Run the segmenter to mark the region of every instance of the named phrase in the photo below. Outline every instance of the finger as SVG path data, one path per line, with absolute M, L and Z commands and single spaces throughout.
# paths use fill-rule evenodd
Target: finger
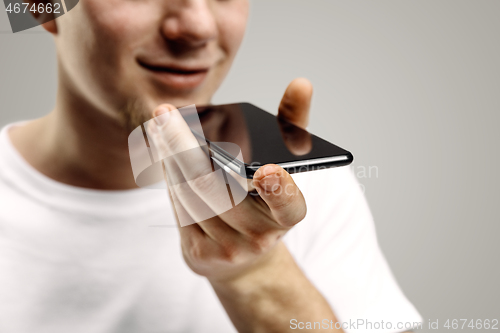
M 192 190 L 187 197 L 183 195 L 177 186 L 183 186 L 188 184 L 178 184 L 168 188 L 170 198 L 174 208 L 178 225 L 183 229 L 188 228 L 187 232 L 181 231 L 181 235 L 186 235 L 186 237 L 198 237 L 204 233 L 215 242 L 223 246 L 230 246 L 240 238 L 239 233 L 221 220 L 211 210 L 199 197 L 192 195 Z M 169 169 L 176 169 L 172 159 L 166 159 L 163 164 L 164 168 L 163 170 L 167 179 L 171 179 Z M 166 160 L 170 160 L 171 166 L 167 166 Z M 193 224 L 197 224 L 196 228 Z
M 188 212 L 172 187 L 169 187 L 168 191 L 171 201 L 175 207 L 174 211 L 176 216 L 177 223 L 179 227 L 181 238 L 185 239 L 189 238 L 191 241 L 202 242 L 208 237 L 214 242 L 222 245 L 226 245 L 237 240 L 238 237 L 237 232 L 218 218 L 211 218 L 205 221 L 197 223 L 192 218 L 190 213 Z M 168 171 L 164 164 L 164 173 L 168 173 Z
M 282 168 L 273 164 L 269 164 L 260 168 L 254 175 L 254 185 L 260 196 L 266 203 L 269 207 L 274 218 L 279 225 L 290 227 L 298 223 L 305 217 L 307 209 L 304 197 L 294 182 L 291 176 Z
M 161 136 L 162 136 L 161 127 L 157 126 L 156 118 L 149 122 L 147 128 L 148 135 L 154 144 L 154 152 L 156 152 L 157 158 L 162 160 L 164 173 L 174 210 L 177 215 L 177 219 L 181 228 L 192 224 L 197 223 L 215 216 L 212 210 L 191 190 L 175 160 Z M 162 105 L 163 108 L 173 111 L 176 107 L 169 105 Z M 196 208 L 194 211 L 189 209 L 192 204 Z M 161 114 L 156 114 L 161 118 Z
M 169 189 L 173 200 L 175 200 L 175 206 L 176 210 L 183 211 L 190 216 L 188 218 L 180 220 L 180 225 L 183 226 L 187 225 L 186 222 L 190 224 L 197 223 L 206 234 L 216 242 L 226 243 L 229 238 L 236 238 L 238 233 L 232 228 L 221 220 L 218 216 L 191 188 L 187 182 L 169 185 Z M 168 166 L 165 162 L 165 167 L 168 177 L 170 173 L 169 169 L 176 168 L 176 164 L 172 162 L 173 158 L 170 162 L 175 165 Z M 227 208 L 231 209 L 232 207 Z
M 162 137 L 161 128 L 161 124 L 164 120 L 164 116 L 162 114 L 172 111 L 176 109 L 174 105 L 168 104 L 162 104 L 156 108 L 153 112 L 153 119 L 147 122 L 147 126 L 145 126 L 147 136 L 149 140 L 152 155 L 155 161 L 159 161 L 165 159 L 172 154 L 168 152 L 168 148 Z
M 187 223 L 191 218 L 182 206 L 171 190 L 167 188 L 167 191 L 173 206 L 174 206 L 174 213 L 180 234 L 182 239 L 195 239 L 200 242 L 207 236 L 199 226 L 193 221 L 191 223 Z M 166 179 L 167 176 L 165 167 L 163 164 L 163 171 Z M 182 225 L 182 221 L 187 224 Z
M 232 208 L 232 206 L 222 172 L 220 169 L 214 172 L 211 161 L 206 152 L 202 149 L 178 110 L 168 111 L 161 106 L 155 110 L 156 119 L 160 120 L 159 132 L 167 147 L 168 152 L 174 159 L 186 181 L 192 190 L 192 194 L 198 196 L 217 214 Z
M 217 215 L 206 204 L 201 198 L 197 196 L 190 187 L 178 165 L 174 155 L 163 138 L 165 129 L 160 125 L 165 119 L 164 113 L 174 111 L 175 107 L 171 105 L 165 104 L 156 109 L 154 113 L 155 119 L 148 124 L 148 134 L 153 140 L 159 159 L 162 159 L 168 187 L 174 207 L 178 216 L 179 223 L 182 227 L 209 219 Z M 187 158 L 197 153 L 194 148 L 177 154 L 188 154 Z
M 187 223 L 198 223 L 199 227 L 211 238 L 218 243 L 225 244 L 236 240 L 238 236 L 237 231 L 217 217 L 220 214 L 232 209 L 233 207 L 222 169 L 213 169 L 209 158 L 199 145 L 198 140 L 194 137 L 186 123 L 177 110 L 170 110 L 168 118 L 163 115 L 166 110 L 156 109 L 155 116 L 164 118 L 163 123 L 158 131 L 166 148 L 167 157 L 163 160 L 168 178 L 169 188 L 173 199 L 180 211 L 185 211 L 190 218 L 186 218 Z M 187 225 L 181 219 L 181 226 Z
M 180 180 L 178 176 L 172 174 L 176 173 L 183 178 L 181 173 L 176 164 L 174 159 L 166 159 L 164 160 L 168 183 L 168 187 L 172 196 L 175 201 L 174 209 L 184 209 L 189 216 L 189 218 L 180 220 L 180 225 L 183 226 L 193 223 L 198 223 L 216 216 L 212 209 L 199 197 L 193 192 L 188 183 Z M 175 182 L 171 180 L 175 178 Z M 179 205 L 183 208 L 177 206 Z
M 304 129 L 294 125 L 287 121 L 284 121 L 280 118 L 278 118 L 278 122 L 283 139 L 286 146 L 291 153 L 297 156 L 307 155 L 312 149 L 312 139 L 310 133 Z
M 290 83 L 285 92 L 280 104 L 279 109 L 278 116 L 300 127 L 305 128 L 307 127 L 309 119 L 309 113 L 313 90 L 312 84 L 306 78 L 296 78 Z

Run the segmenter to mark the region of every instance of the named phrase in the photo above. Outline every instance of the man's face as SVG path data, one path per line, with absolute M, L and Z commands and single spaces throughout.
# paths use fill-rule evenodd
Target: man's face
M 179 107 L 190 104 L 204 104 L 208 103 L 228 71 L 243 38 L 248 14 L 248 0 L 81 0 L 74 10 L 57 20 L 58 30 L 56 42 L 59 59 L 61 85 L 75 98 L 83 101 L 91 107 L 104 112 L 117 119 L 121 118 L 133 127 L 150 118 L 150 111 L 159 103 L 169 103 Z

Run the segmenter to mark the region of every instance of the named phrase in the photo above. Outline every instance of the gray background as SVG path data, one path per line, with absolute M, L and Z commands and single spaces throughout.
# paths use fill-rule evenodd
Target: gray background
M 354 170 L 362 183 L 374 214 L 380 243 L 399 283 L 426 320 L 439 320 L 441 329 L 446 319 L 500 319 L 499 221 L 499 168 L 500 54 L 500 0 L 398 1 L 319 1 L 276 0 L 253 2 L 249 30 L 235 66 L 213 102 L 220 103 L 249 101 L 274 113 L 287 83 L 296 76 L 308 77 L 316 85 L 310 130 L 352 151 L 355 156 Z M 0 125 L 16 120 L 41 116 L 53 107 L 56 82 L 55 51 L 50 35 L 37 28 L 14 35 L 10 33 L 6 14 L 2 8 L 0 16 Z M 361 172 L 373 166 L 371 175 Z

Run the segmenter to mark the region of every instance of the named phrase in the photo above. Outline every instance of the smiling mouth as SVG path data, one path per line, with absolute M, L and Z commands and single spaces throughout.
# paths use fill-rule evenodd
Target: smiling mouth
M 172 66 L 163 66 L 153 65 L 138 61 L 139 65 L 153 75 L 153 77 L 164 85 L 171 88 L 179 90 L 187 90 L 196 88 L 202 84 L 208 74 L 209 68 L 192 68 Z
M 197 69 L 187 69 L 176 67 L 178 68 L 172 67 L 167 67 L 151 65 L 141 62 L 139 62 L 140 65 L 145 68 L 149 70 L 154 71 L 170 73 L 176 74 L 187 75 L 197 74 L 208 71 L 209 70 L 205 68 Z

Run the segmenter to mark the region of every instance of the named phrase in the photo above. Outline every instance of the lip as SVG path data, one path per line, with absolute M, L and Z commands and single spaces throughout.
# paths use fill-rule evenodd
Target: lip
M 150 73 L 159 81 L 163 84 L 175 90 L 188 90 L 196 88 L 202 84 L 208 74 L 210 67 L 204 67 L 200 66 L 196 67 L 192 67 L 169 64 L 164 64 L 148 63 L 138 60 L 139 65 L 144 69 Z

